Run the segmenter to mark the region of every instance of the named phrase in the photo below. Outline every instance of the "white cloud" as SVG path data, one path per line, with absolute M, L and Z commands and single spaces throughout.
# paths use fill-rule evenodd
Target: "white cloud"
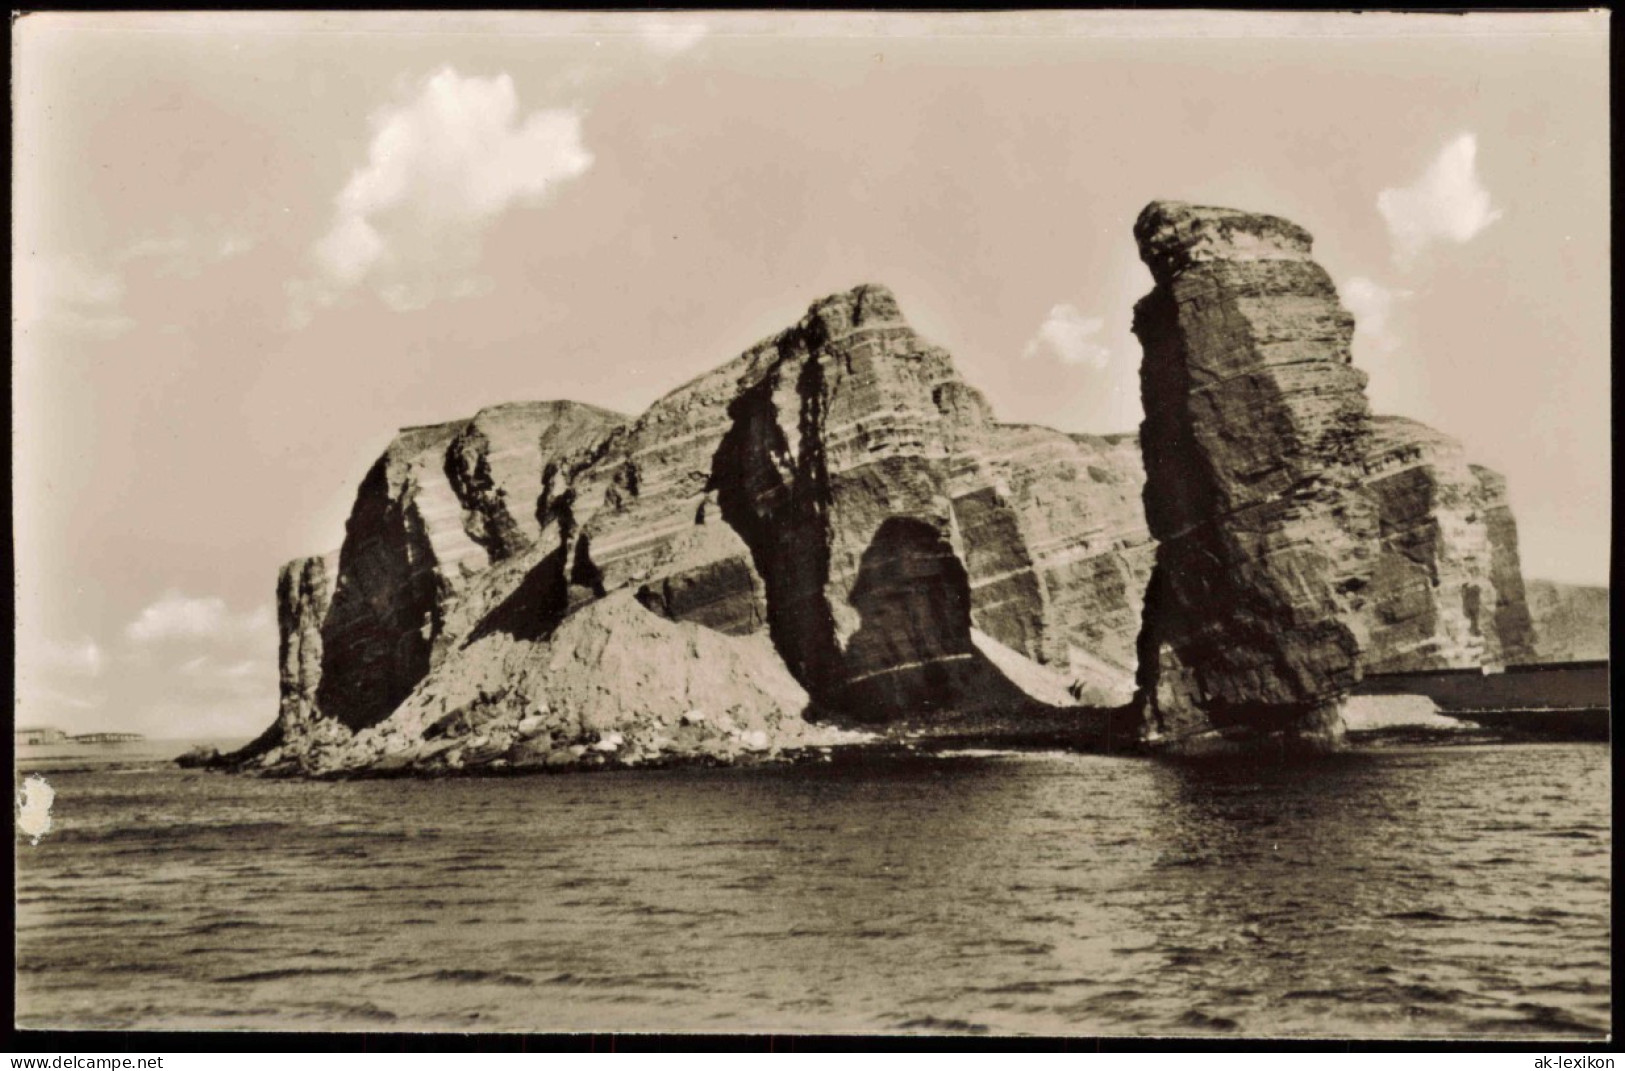
M 47 324 L 78 335 L 107 339 L 118 337 L 137 325 L 136 319 L 126 314 L 123 307 L 127 291 L 126 274 L 131 270 L 160 275 L 179 275 L 191 279 L 211 265 L 246 252 L 255 245 L 252 239 L 237 231 L 201 231 L 185 228 L 168 234 L 143 236 L 117 251 L 94 261 L 78 256 L 32 254 L 18 258 L 14 274 L 13 302 L 15 322 L 25 329 Z
M 1374 412 L 1407 416 L 1424 420 L 1435 419 L 1429 410 L 1431 384 L 1428 364 L 1403 351 L 1399 333 L 1395 328 L 1395 320 L 1403 314 L 1405 303 L 1413 297 L 1412 291 L 1391 288 L 1366 277 L 1358 276 L 1346 280 L 1339 288 L 1342 303 L 1355 316 L 1356 328 L 1353 340 L 1353 354 L 1356 365 L 1368 375 L 1367 394 Z
M 1067 365 L 1082 366 L 1103 370 L 1109 362 L 1110 350 L 1096 340 L 1104 325 L 1103 318 L 1085 316 L 1076 306 L 1069 304 L 1057 304 L 1050 311 L 1046 319 L 1024 349 L 1023 357 L 1028 359 L 1045 354 Z
M 102 679 L 108 661 L 101 647 L 89 637 L 73 642 L 60 642 L 20 632 L 16 646 L 15 703 L 17 720 L 53 725 L 63 721 L 72 721 L 85 713 L 101 709 L 107 701 L 106 683 L 97 691 L 91 682 Z
M 117 272 L 100 269 L 80 259 L 67 257 L 47 257 L 35 254 L 23 258 L 17 266 L 13 285 L 14 318 L 23 329 L 49 324 L 76 334 L 105 339 L 117 337 L 134 326 L 135 321 L 122 312 L 125 283 Z
M 1390 289 L 1364 276 L 1350 278 L 1339 288 L 1343 303 L 1356 319 L 1355 345 L 1363 343 L 1382 353 L 1389 353 L 1397 348 L 1398 340 L 1391 330 L 1391 322 L 1396 304 L 1410 297 L 1412 292 Z
M 101 694 L 86 696 L 72 694 L 41 686 L 31 685 L 20 688 L 19 706 L 26 708 L 31 714 L 39 708 L 77 711 L 86 711 L 98 709 L 105 703 L 107 696 Z
M 191 597 L 171 590 L 141 611 L 140 615 L 125 628 L 125 635 L 131 640 L 142 644 L 171 639 L 218 639 L 239 637 L 265 633 L 274 627 L 269 609 L 263 606 L 248 614 L 233 615 L 223 600 L 217 597 Z
M 646 48 L 662 56 L 674 56 L 692 49 L 708 34 L 708 28 L 704 23 L 694 20 L 655 19 L 644 23 L 640 28 L 639 34 Z
M 47 640 L 37 640 L 30 644 L 19 644 L 19 654 L 29 663 L 42 669 L 70 676 L 91 678 L 100 676 L 105 666 L 105 658 L 102 649 L 95 641 L 88 638 L 72 643 L 60 643 Z
M 179 675 L 187 680 L 187 687 L 197 694 L 227 694 L 237 696 L 258 695 L 272 697 L 276 694 L 278 680 L 276 663 L 270 658 L 245 659 L 223 662 L 208 654 L 188 660 L 179 667 Z
M 1447 143 L 1416 182 L 1407 187 L 1385 189 L 1378 194 L 1377 207 L 1388 227 L 1396 261 L 1404 265 L 1435 241 L 1468 242 L 1502 215 L 1501 211 L 1492 206 L 1490 195 L 1482 185 L 1476 171 L 1476 136 L 1468 132 Z
M 225 678 L 234 680 L 252 676 L 256 671 L 264 668 L 264 664 L 253 660 L 240 660 L 227 665 L 221 665 L 208 655 L 203 655 L 192 659 L 181 665 L 180 672 L 188 676 Z
M 354 171 L 335 199 L 335 214 L 329 230 L 311 249 L 315 276 L 290 283 L 295 324 L 305 321 L 316 307 L 333 304 L 345 292 L 366 282 L 394 309 L 409 309 L 470 292 L 484 232 L 511 204 L 538 204 L 560 183 L 583 175 L 594 163 L 581 138 L 582 115 L 571 109 L 538 110 L 521 118 L 514 83 L 506 73 L 491 78 L 465 77 L 446 67 L 422 83 L 413 97 L 376 113 L 367 162 Z
M 145 261 L 150 263 L 149 269 L 160 275 L 177 275 L 190 278 L 216 263 L 241 255 L 255 247 L 254 239 L 236 230 L 200 228 L 183 225 L 164 235 L 149 235 L 133 242 L 119 253 L 117 260 L 120 264 Z

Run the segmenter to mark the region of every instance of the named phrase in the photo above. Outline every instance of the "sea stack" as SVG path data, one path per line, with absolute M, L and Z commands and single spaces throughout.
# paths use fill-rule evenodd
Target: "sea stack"
M 1147 744 L 1173 754 L 1196 755 L 1259 747 L 1311 751 L 1334 750 L 1342 739 L 1341 703 L 1359 679 L 1368 636 L 1365 603 L 1379 548 L 1377 505 L 1359 486 L 1372 431 L 1363 373 L 1351 366 L 1352 317 L 1340 304 L 1331 278 L 1310 256 L 1312 238 L 1303 228 L 1277 217 L 1171 202 L 1153 202 L 1137 218 L 1134 237 L 1157 285 L 1135 308 L 1134 329 L 1143 346 L 1141 443 L 1146 469 L 1144 500 L 1150 532 L 1159 542 L 1139 640 L 1139 696 Z

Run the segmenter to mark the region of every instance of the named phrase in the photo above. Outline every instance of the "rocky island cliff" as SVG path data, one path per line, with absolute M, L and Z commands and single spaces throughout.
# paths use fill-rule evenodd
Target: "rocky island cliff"
M 916 335 L 887 288 L 866 285 L 817 301 L 798 323 L 663 397 L 635 418 L 568 401 L 496 405 L 464 420 L 402 430 L 361 482 L 339 552 L 289 562 L 277 580 L 282 700 L 275 724 L 228 763 L 239 768 L 309 774 L 580 766 L 782 755 L 971 719 L 1001 726 L 1076 724 L 1082 740 L 1115 710 L 1118 746 L 1240 739 L 1284 732 L 1302 741 L 1336 742 L 1339 701 L 1367 666 L 1402 668 L 1495 664 L 1532 642 L 1512 519 L 1499 478 L 1464 462 L 1458 445 L 1419 424 L 1371 417 L 1347 347 L 1353 324 L 1297 226 L 1269 217 L 1158 202 L 1135 227 L 1158 288 L 1137 309 L 1147 417 L 1139 435 L 1088 436 L 999 422 L 945 351 Z

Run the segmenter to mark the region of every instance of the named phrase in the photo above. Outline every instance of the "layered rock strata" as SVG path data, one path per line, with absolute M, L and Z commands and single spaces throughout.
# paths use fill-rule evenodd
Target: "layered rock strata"
M 1369 452 L 1362 462 L 1360 484 L 1377 502 L 1381 539 L 1370 597 L 1366 601 L 1368 637 L 1361 661 L 1370 674 L 1442 668 L 1496 668 L 1542 658 L 1530 645 L 1537 631 L 1533 599 L 1525 596 L 1515 519 L 1507 502 L 1504 477 L 1466 461 L 1459 442 L 1409 418 L 1374 416 Z M 1119 527 L 1100 535 L 1124 547 L 1120 552 L 1087 558 L 1088 578 L 1060 570 L 1045 570 L 1055 598 L 1084 601 L 1075 613 L 1084 646 L 1072 648 L 1074 663 L 1093 656 L 1133 671 L 1142 600 L 1156 545 L 1146 534 L 1141 494 L 1146 479 L 1135 435 L 1072 437 L 1085 449 L 1104 451 L 1106 458 L 1066 462 L 1033 492 L 1052 504 L 1056 487 L 1068 486 Z M 1050 436 L 1045 429 L 1017 428 L 1013 434 Z M 1059 528 L 1074 540 L 1083 526 L 1072 523 Z M 1606 628 L 1599 641 L 1584 649 L 1606 651 Z
M 1144 519 L 1141 497 L 1144 475 L 1134 435 L 1067 435 L 1032 425 L 983 425 L 974 450 L 984 467 L 980 478 L 954 500 L 973 590 L 973 616 L 981 630 L 1048 666 L 1063 667 L 1102 704 L 1125 701 L 1131 692 L 1140 609 L 1154 551 Z M 980 538 L 1006 525 L 1016 538 Z
M 1026 701 L 972 642 L 972 626 L 1035 662 L 1070 668 L 1069 651 L 1094 623 L 1058 594 L 1067 570 L 1121 550 L 1102 534 L 1135 526 L 1074 481 L 1091 455 L 1065 435 L 997 426 L 981 396 L 958 377 L 946 352 L 921 340 L 905 322 L 889 290 L 867 287 L 815 304 L 801 324 L 747 354 L 712 475 L 723 515 L 744 539 L 767 586 L 769 626 L 780 653 L 818 703 L 878 722 L 940 708 L 1009 709 Z M 1053 533 L 1052 508 L 1077 526 Z M 1106 673 L 1090 680 L 1089 688 L 1104 692 L 1113 684 Z M 1100 599 L 1133 599 L 1099 582 Z M 1039 484 L 1054 492 L 1051 501 L 1033 491 Z
M 1478 482 L 1480 508 L 1475 515 L 1487 526 L 1490 548 L 1490 580 L 1497 595 L 1491 633 L 1495 641 L 1492 651 L 1493 662 L 1500 666 L 1521 664 L 1537 660 L 1537 631 L 1529 604 L 1521 563 L 1516 522 L 1509 501 L 1505 476 L 1477 464 L 1469 466 Z
M 1349 363 L 1353 322 L 1325 271 L 1310 258 L 1311 235 L 1284 219 L 1161 201 L 1145 208 L 1133 231 L 1157 286 L 1135 308 L 1134 329 L 1143 346 L 1141 442 L 1146 466 L 1145 507 L 1150 530 L 1159 541 L 1139 642 L 1139 678 L 1148 742 L 1179 753 L 1200 753 L 1269 738 L 1291 748 L 1331 749 L 1341 738 L 1340 704 L 1359 677 L 1368 640 L 1365 607 L 1379 549 L 1377 510 L 1358 485 L 1371 436 L 1364 375 Z
M 1610 652 L 1610 620 L 1609 589 L 1604 586 L 1577 585 L 1532 579 L 1528 584 L 1529 609 L 1536 633 L 1536 651 L 1532 661 L 1553 662 L 1606 659 Z
M 1361 461 L 1359 484 L 1375 500 L 1382 535 L 1370 597 L 1365 602 L 1367 640 L 1362 661 L 1368 673 L 1405 672 L 1438 668 L 1497 668 L 1538 658 L 1531 645 L 1535 630 L 1521 572 L 1516 523 L 1506 499 L 1505 478 L 1482 466 L 1468 463 L 1459 442 L 1419 422 L 1401 417 L 1373 416 L 1369 452 Z M 1067 616 L 1076 622 L 1070 653 L 1050 651 L 1048 662 L 1070 665 L 1074 676 L 1084 676 L 1092 658 L 1132 673 L 1144 592 L 1157 545 L 1148 538 L 1141 499 L 1145 478 L 1137 435 L 1069 436 L 1083 452 L 1057 450 L 1057 435 L 1045 428 L 998 426 L 994 430 L 1012 444 L 1022 464 L 1015 474 L 1003 474 L 1006 494 L 1058 516 L 1048 530 L 1057 533 L 1055 556 L 1040 570 L 1046 597 L 1079 603 Z M 1066 567 L 1081 546 L 1103 544 L 1117 548 L 1110 553 L 1080 556 L 1083 569 Z M 1072 503 L 1085 503 L 1091 520 L 1066 516 Z M 974 571 L 978 548 L 971 546 L 969 556 Z M 961 504 L 961 524 L 971 511 Z M 984 570 L 997 579 L 996 565 Z M 997 463 L 998 451 L 985 451 Z
M 537 518 L 540 472 L 549 453 L 598 437 L 625 418 L 596 408 L 567 402 L 494 406 L 465 421 L 402 430 L 363 479 L 338 554 L 294 560 L 282 569 L 277 586 L 282 696 L 278 720 L 250 750 L 259 754 L 313 737 L 340 739 L 389 715 L 432 668 L 444 660 L 470 617 L 483 615 L 504 591 L 517 563 L 535 557 L 541 526 Z
M 1148 209 L 1137 232 L 1159 286 L 1137 309 L 1148 416 L 1140 437 L 1074 435 L 997 421 L 944 352 L 913 333 L 889 291 L 869 285 L 816 302 L 798 323 L 663 397 L 636 419 L 569 402 L 503 404 L 459 421 L 402 430 L 362 481 L 340 553 L 290 562 L 278 579 L 282 697 L 277 722 L 235 761 L 265 768 L 319 772 L 582 765 L 765 755 L 853 740 L 847 729 L 1018 718 L 1127 705 L 1140 685 L 1151 740 L 1183 751 L 1259 734 L 1324 745 L 1337 738 L 1336 702 L 1364 665 L 1391 668 L 1510 661 L 1528 640 L 1513 524 L 1497 477 L 1464 463 L 1458 446 L 1417 424 L 1370 419 L 1346 353 L 1350 322 L 1293 224 L 1230 212 L 1165 205 Z
M 1480 666 L 1495 668 L 1530 660 L 1532 631 L 1519 564 L 1516 531 L 1500 476 L 1467 462 L 1460 443 L 1417 422 L 1399 417 L 1376 417 L 1373 422 L 1372 447 L 1365 459 L 1363 485 L 1378 504 L 1381 546 L 1370 590 L 1370 636 L 1365 662 L 1367 672 L 1383 673 Z
M 1129 693 L 1124 624 L 1138 601 L 1128 560 L 1147 541 L 1127 492 L 1101 496 L 1076 479 L 1090 468 L 1119 488 L 1130 484 L 1131 452 L 1118 442 L 1107 449 L 1053 432 L 997 425 L 980 395 L 959 378 L 947 354 L 911 331 L 889 290 L 869 285 L 817 302 L 798 324 L 657 401 L 642 417 L 549 469 L 546 510 L 570 535 L 563 567 L 575 606 L 628 586 L 651 611 L 741 636 L 763 629 L 816 706 L 854 720 L 882 721 L 941 708 L 1009 710 L 1031 700 L 991 666 L 972 641 L 972 625 L 1030 659 L 1073 676 L 1079 698 L 1118 703 Z M 1097 664 L 1091 653 L 1104 634 L 1115 657 Z M 1093 604 L 1117 616 L 1103 623 L 1088 611 Z M 1100 572 L 1076 584 L 1070 572 Z
M 808 718 L 842 726 L 1123 703 L 1132 695 L 1131 637 L 1151 553 L 1137 504 L 1137 461 L 1131 437 L 1096 438 L 995 423 L 982 397 L 959 378 L 947 354 L 914 334 L 887 289 L 869 285 L 816 302 L 798 324 L 660 399 L 635 421 L 569 402 L 496 407 L 465 421 L 403 430 L 362 482 L 338 560 L 304 559 L 285 568 L 279 596 L 284 644 L 283 712 L 256 750 L 260 766 L 324 770 L 496 765 L 635 760 L 687 751 L 665 726 L 728 725 L 769 736 L 766 751 L 842 738 Z M 694 729 L 686 738 L 725 752 L 732 737 Z M 545 749 L 516 726 L 549 726 Z M 576 657 L 585 646 L 614 657 Z M 695 676 L 697 664 L 729 667 Z
M 337 554 L 296 559 L 284 566 L 278 576 L 276 600 L 279 635 L 279 676 L 281 697 L 278 723 L 286 729 L 302 733 L 315 719 L 324 648 L 322 630 L 331 603 L 337 566 Z

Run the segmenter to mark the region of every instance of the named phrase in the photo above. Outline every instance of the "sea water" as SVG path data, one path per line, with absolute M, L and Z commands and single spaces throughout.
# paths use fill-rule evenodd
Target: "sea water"
M 52 830 L 35 846 L 17 834 L 17 1025 L 30 1028 L 531 1031 L 875 1032 L 1516 1038 L 1601 1036 L 1610 1026 L 1610 765 L 1606 744 L 1371 748 L 1301 766 L 1196 768 L 1125 757 L 1005 752 L 859 757 L 826 765 L 328 783 L 259 779 L 150 764 L 45 770 L 55 794 Z

